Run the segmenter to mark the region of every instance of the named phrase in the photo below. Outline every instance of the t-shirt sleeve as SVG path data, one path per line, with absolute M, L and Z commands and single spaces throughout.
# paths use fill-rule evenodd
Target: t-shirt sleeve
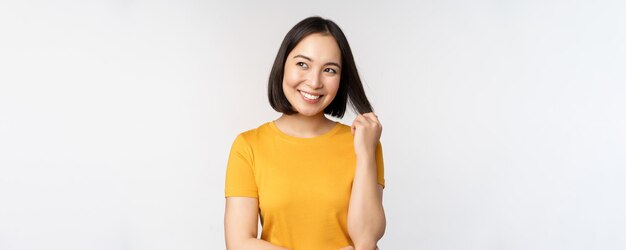
M 384 162 L 383 157 L 382 144 L 379 142 L 376 149 L 375 155 L 376 159 L 377 171 L 377 179 L 379 184 L 383 186 L 383 190 L 385 186 L 384 169 Z
M 243 134 L 239 134 L 234 141 L 231 148 L 227 164 L 225 186 L 225 197 L 234 196 L 253 197 L 258 199 L 258 190 L 254 176 L 253 165 L 253 153 L 249 144 L 246 140 Z

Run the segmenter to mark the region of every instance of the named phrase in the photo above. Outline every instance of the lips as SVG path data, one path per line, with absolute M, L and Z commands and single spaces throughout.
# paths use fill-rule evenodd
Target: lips
M 311 97 L 312 97 L 316 99 L 322 96 L 321 94 L 311 93 L 313 92 L 308 92 L 300 90 L 297 90 L 300 92 L 304 94 L 308 94 L 310 98 Z
M 322 95 L 318 95 L 310 94 L 310 93 L 298 90 L 299 93 L 303 100 L 308 103 L 313 104 L 317 103 L 320 99 L 321 100 Z

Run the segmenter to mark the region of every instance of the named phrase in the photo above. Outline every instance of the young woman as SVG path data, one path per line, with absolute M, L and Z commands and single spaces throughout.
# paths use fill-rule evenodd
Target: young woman
M 340 28 L 334 22 L 318 17 L 310 17 L 296 24 L 286 35 L 278 52 L 269 78 L 268 95 L 271 106 L 282 114 L 278 119 L 263 124 L 257 128 L 240 133 L 233 142 L 227 166 L 225 189 L 226 202 L 224 223 L 227 249 L 253 249 L 336 250 L 341 249 L 372 250 L 377 249 L 377 242 L 384 234 L 386 223 L 382 200 L 384 173 L 382 147 L 379 141 L 382 127 L 365 95 L 348 42 Z M 340 118 L 344 115 L 348 101 L 359 114 L 350 126 L 329 120 L 324 114 Z M 258 215 L 262 225 L 261 239 L 257 239 Z

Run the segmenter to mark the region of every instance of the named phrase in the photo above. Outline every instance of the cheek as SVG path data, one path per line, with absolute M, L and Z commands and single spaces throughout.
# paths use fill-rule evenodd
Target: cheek
M 300 77 L 300 76 L 297 71 L 292 69 L 286 68 L 283 77 L 283 83 L 289 86 L 295 86 L 298 84 Z
M 329 80 L 327 83 L 327 87 L 328 91 L 333 93 L 336 94 L 339 88 L 340 82 L 340 78 L 338 77 L 336 78 L 329 79 Z

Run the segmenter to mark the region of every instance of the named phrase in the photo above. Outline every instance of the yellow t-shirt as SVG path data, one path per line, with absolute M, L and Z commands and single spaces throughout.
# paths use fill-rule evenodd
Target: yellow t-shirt
M 295 250 L 337 250 L 342 247 L 352 245 L 347 229 L 347 213 L 356 164 L 356 158 L 351 130 L 349 126 L 337 122 L 334 128 L 322 135 L 312 138 L 302 138 L 290 136 L 279 130 L 272 121 L 238 135 L 232 145 L 227 166 L 225 188 L 225 196 L 241 196 L 258 198 L 262 227 L 261 239 L 276 245 Z M 378 183 L 384 187 L 384 169 L 381 143 L 376 149 L 377 177 Z

